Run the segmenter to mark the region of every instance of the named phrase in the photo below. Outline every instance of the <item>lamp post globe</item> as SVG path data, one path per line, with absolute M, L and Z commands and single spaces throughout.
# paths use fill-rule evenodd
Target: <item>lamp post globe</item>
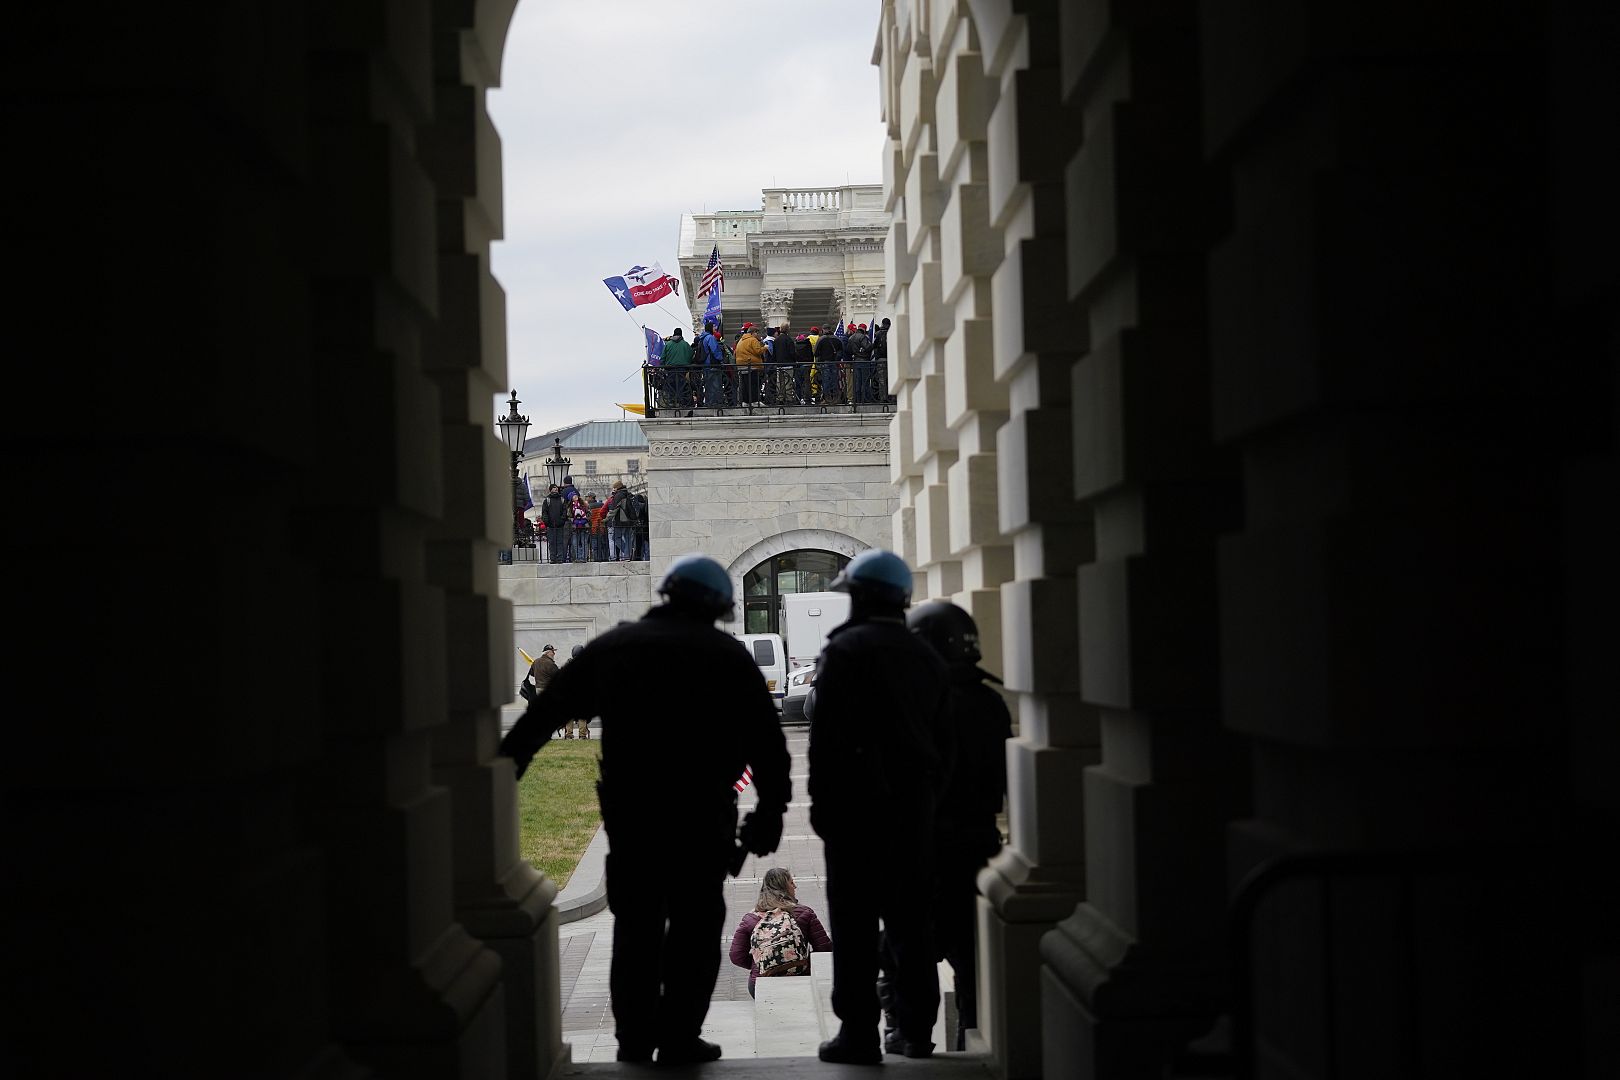
M 544 463 L 548 473 L 549 484 L 564 487 L 564 479 L 570 474 L 571 466 L 571 460 L 564 456 L 559 437 L 554 437 L 552 455 Z
M 524 527 L 527 523 L 524 517 L 524 491 L 519 471 L 519 467 L 530 421 L 526 415 L 520 415 L 516 409 L 520 403 L 514 388 L 510 393 L 508 413 L 497 421 L 497 426 L 511 454 L 511 473 L 513 504 L 513 548 L 534 546 L 533 534 L 527 534 Z

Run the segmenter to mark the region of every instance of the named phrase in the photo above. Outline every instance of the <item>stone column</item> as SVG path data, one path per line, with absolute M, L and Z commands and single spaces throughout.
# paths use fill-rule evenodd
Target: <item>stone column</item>
M 1241 812 L 1245 790 L 1245 760 L 1220 725 L 1215 567 L 1217 534 L 1235 523 L 1236 461 L 1214 449 L 1211 431 L 1204 264 L 1206 188 L 1202 163 L 1197 4 L 1168 4 L 1139 19 L 1113 9 L 1061 9 L 1061 96 L 1071 115 L 1083 117 L 1081 142 L 1063 162 L 1068 292 L 1085 309 L 1090 348 L 1070 369 L 1075 494 L 1093 524 L 1095 549 L 1078 574 L 1080 698 L 1100 726 L 1103 757 L 1083 779 L 1087 899 L 1042 942 L 1043 1072 L 1049 1076 L 1161 1077 L 1187 1042 L 1208 1030 L 1225 1005 L 1225 883 L 1220 855 L 1224 823 Z
M 463 184 L 438 193 L 434 182 L 461 167 L 464 183 L 476 182 L 471 147 L 454 152 L 442 140 L 477 126 L 481 91 L 436 90 L 429 23 L 391 22 L 379 8 L 376 19 L 312 19 L 320 94 L 310 115 L 311 170 L 324 195 L 312 287 L 312 327 L 320 385 L 314 423 L 322 453 L 300 527 L 322 540 L 307 547 L 319 573 L 329 633 L 317 638 L 326 685 L 323 768 L 314 779 L 327 867 L 328 994 L 334 1033 L 352 1057 L 387 1075 L 507 1075 L 506 1007 L 501 958 L 458 922 L 455 882 L 472 874 L 457 846 L 478 831 L 461 793 L 474 791 L 480 707 L 486 761 L 495 705 L 489 648 L 510 633 L 499 629 L 505 609 L 487 596 L 494 582 L 483 570 L 509 515 L 490 506 L 487 517 L 457 504 L 470 489 L 489 499 L 502 454 L 489 432 L 471 432 L 467 417 L 487 418 L 496 372 L 481 371 L 491 327 L 452 357 L 436 330 L 443 307 L 440 273 L 449 269 L 455 287 L 475 280 L 486 236 L 451 234 L 447 253 L 435 199 L 469 193 Z M 355 403 L 378 399 L 387 451 L 379 453 L 376 424 L 355 425 Z M 450 685 L 451 669 L 489 671 L 489 686 Z M 455 776 L 441 772 L 440 742 L 458 747 Z M 458 355 L 472 377 L 446 378 Z M 484 628 L 468 642 L 459 636 L 472 621 Z M 443 128 L 434 123 L 438 106 L 451 110 Z M 447 477 L 446 461 L 471 461 Z
M 431 777 L 451 795 L 455 917 L 500 958 L 505 1011 L 506 1077 L 545 1078 L 563 1059 L 555 884 L 519 857 L 515 792 L 508 764 L 493 755 L 500 736 L 500 711 L 516 684 L 511 607 L 482 570 L 509 540 L 510 522 L 505 485 L 491 485 L 491 455 L 505 459 L 480 404 L 506 386 L 504 294 L 489 270 L 489 246 L 502 235 L 500 139 L 486 112 L 486 90 L 497 82 L 506 22 L 478 28 L 463 26 L 454 5 L 438 5 L 433 120 L 418 132 L 424 159 L 432 170 L 438 220 L 440 315 L 423 361 L 439 390 L 445 443 L 442 459 L 445 513 L 427 548 L 427 576 L 444 590 L 444 638 L 455 650 L 447 692 L 447 722 L 433 732 Z
M 849 316 L 852 321 L 867 323 L 870 327 L 878 310 L 882 287 L 878 285 L 862 284 L 849 286 L 846 294 Z
M 761 313 L 767 327 L 776 328 L 785 325 L 791 325 L 791 313 L 794 295 L 794 290 L 785 288 L 763 288 L 760 295 Z
M 1616 1014 L 1578 988 L 1610 985 L 1612 902 L 1576 900 L 1590 851 L 1613 850 L 1613 805 L 1587 816 L 1571 801 L 1573 672 L 1583 649 L 1567 603 L 1606 592 L 1572 562 L 1615 536 L 1578 507 L 1614 503 L 1615 353 L 1613 154 L 1602 138 L 1615 97 L 1589 78 L 1614 50 L 1613 30 L 1565 5 L 1513 5 L 1492 19 L 1373 23 L 1306 20 L 1281 40 L 1228 6 L 1209 4 L 1199 66 L 1209 87 L 1204 143 L 1230 185 L 1230 211 L 1209 260 L 1215 435 L 1243 456 L 1245 519 L 1220 548 L 1221 647 L 1228 725 L 1253 745 L 1255 815 L 1230 831 L 1231 879 L 1284 852 L 1448 852 L 1461 858 L 1458 874 L 1429 858 L 1410 889 L 1394 874 L 1348 888 L 1307 881 L 1272 893 L 1254 945 L 1263 985 L 1255 1049 L 1301 1078 L 1331 1075 L 1322 1028 L 1324 969 L 1333 963 L 1333 1021 L 1362 1075 L 1594 1075 L 1615 1069 L 1612 1048 L 1577 1061 L 1613 1040 L 1584 1025 Z M 1504 866 L 1525 886 L 1505 895 L 1497 885 Z M 1608 458 L 1606 490 L 1593 468 L 1597 450 Z M 1614 753 L 1599 754 L 1610 792 Z M 1408 934 L 1421 944 L 1405 956 L 1396 943 Z M 1602 728 L 1614 732 L 1611 693 Z
M 1084 825 L 1075 798 L 1084 768 L 1097 760 L 1097 719 L 1079 697 L 1075 574 L 1093 550 L 1090 526 L 1073 497 L 1073 448 L 1069 431 L 1070 366 L 1086 345 L 1088 329 L 1066 293 L 1061 161 L 1074 136 L 1074 124 L 1046 91 L 1057 82 L 1056 3 L 1010 5 L 971 3 L 978 56 L 958 60 L 981 65 L 994 89 L 985 127 L 988 180 L 983 190 L 984 213 L 1001 240 L 1000 258 L 991 277 L 992 323 L 975 331 L 989 336 L 990 374 L 1008 393 L 1009 420 L 994 433 L 1000 528 L 1013 542 L 1013 579 L 1000 587 L 1006 687 L 1014 694 L 1018 736 L 1009 748 L 1009 844 L 980 876 L 981 1018 L 1000 1076 L 1031 1077 L 1041 1074 L 1040 939 L 1083 895 Z
M 991 4 L 990 36 L 965 2 L 885 4 L 879 55 L 890 141 L 885 157 L 885 193 L 893 216 L 885 250 L 893 319 L 888 372 L 898 403 L 892 446 L 902 505 L 894 526 L 903 554 L 919 571 L 918 595 L 955 599 L 979 620 L 989 663 L 1004 671 L 1020 736 L 1010 748 L 1009 847 L 981 877 L 981 1025 L 1002 1076 L 1034 1076 L 1040 1071 L 1039 937 L 1079 899 L 1083 864 L 1080 827 L 1052 827 L 1085 766 L 1095 759 L 1095 730 L 1076 698 L 1075 567 L 1091 548 L 1070 491 L 1071 450 L 1067 432 L 1068 366 L 1084 346 L 1085 326 L 1066 311 L 1061 200 L 1061 137 L 1030 114 L 1027 146 L 1011 128 L 995 131 L 995 102 L 1030 64 L 1056 75 L 1055 5 L 1038 5 L 1047 25 L 1034 31 L 999 4 Z

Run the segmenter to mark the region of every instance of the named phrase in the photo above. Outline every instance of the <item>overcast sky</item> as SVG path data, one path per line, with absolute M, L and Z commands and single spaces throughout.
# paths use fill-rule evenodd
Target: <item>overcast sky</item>
M 587 419 L 620 419 L 619 402 L 640 402 L 641 323 L 667 335 L 686 304 L 673 298 L 625 312 L 601 281 L 639 263 L 657 262 L 678 278 L 677 238 L 683 212 L 759 209 L 762 188 L 881 183 L 882 128 L 876 68 L 870 64 L 880 6 L 878 0 L 698 0 L 622 0 L 593 6 L 529 0 L 518 4 L 504 54 L 501 86 L 489 93 L 489 110 L 503 144 L 505 231 L 492 250 L 493 271 L 506 293 L 510 381 L 531 421 L 530 436 Z

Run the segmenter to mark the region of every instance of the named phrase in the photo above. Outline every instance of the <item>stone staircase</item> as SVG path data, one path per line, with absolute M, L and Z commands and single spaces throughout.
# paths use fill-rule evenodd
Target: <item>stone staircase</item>
M 818 325 L 830 330 L 837 325 L 838 317 L 834 309 L 833 288 L 797 288 L 795 292 L 793 306 L 790 313 L 791 326 L 795 334 L 807 332 L 812 325 Z M 744 322 L 751 322 L 760 327 L 766 324 L 758 302 L 745 305 L 740 301 L 733 307 L 730 295 L 724 297 L 723 320 L 728 341 L 739 332 Z M 701 299 L 697 310 L 702 311 Z
M 815 953 L 810 978 L 799 977 L 760 979 L 755 982 L 754 1021 L 754 1057 L 761 1058 L 815 1056 L 820 1043 L 838 1032 L 839 1022 L 832 1009 L 831 1000 L 833 962 L 831 954 Z M 938 1054 L 947 1046 L 947 1022 L 954 985 L 953 973 L 948 963 L 941 962 L 938 971 L 943 1004 L 935 1025 L 933 1040 Z
M 805 333 L 813 325 L 820 325 L 829 329 L 836 326 L 837 316 L 833 312 L 833 288 L 797 288 L 794 293 L 794 302 L 790 314 L 791 327 L 794 333 Z

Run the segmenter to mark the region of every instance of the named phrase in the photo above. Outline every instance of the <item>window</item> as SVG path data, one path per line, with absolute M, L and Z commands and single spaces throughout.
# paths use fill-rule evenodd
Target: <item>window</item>
M 744 574 L 743 581 L 744 633 L 781 633 L 781 596 L 789 593 L 827 590 L 832 581 L 848 562 L 850 557 L 824 551 L 803 549 L 784 553 L 767 560 Z
M 639 474 L 640 464 L 639 459 L 635 458 L 627 458 L 626 470 L 630 475 Z
M 773 642 L 768 639 L 761 639 L 753 642 L 754 657 L 758 666 L 765 667 L 772 666 L 776 663 Z
M 585 462 L 585 475 L 590 476 L 596 475 L 597 471 L 597 461 L 588 459 Z

